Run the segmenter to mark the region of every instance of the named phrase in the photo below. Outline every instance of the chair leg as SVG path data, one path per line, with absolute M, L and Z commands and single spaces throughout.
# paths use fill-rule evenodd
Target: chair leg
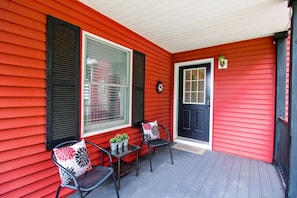
M 81 191 L 79 186 L 77 190 L 79 196 L 81 197 L 79 198 L 83 198 L 82 192 Z
M 60 197 L 59 196 L 59 194 L 61 187 L 61 185 L 59 185 L 56 193 L 56 198 Z
M 152 166 L 151 155 L 150 146 L 148 144 L 148 151 L 150 163 L 150 170 L 152 173 Z
M 155 151 L 157 147 L 154 147 L 153 150 L 153 154 L 152 152 L 153 156 L 155 153 Z
M 118 186 L 117 186 L 115 178 L 115 174 L 113 172 L 113 177 L 112 175 L 113 179 L 115 188 L 117 196 L 117 198 L 119 198 Z
M 173 162 L 172 150 L 171 149 L 171 144 L 169 144 L 169 148 L 171 160 L 171 164 L 175 164 Z

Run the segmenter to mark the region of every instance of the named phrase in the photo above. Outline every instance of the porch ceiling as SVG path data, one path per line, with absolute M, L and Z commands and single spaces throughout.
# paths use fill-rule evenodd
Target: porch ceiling
M 199 0 L 151 0 L 147 1 L 131 0 L 99 0 L 79 0 L 87 5 L 144 37 L 168 51 L 172 53 L 180 52 L 244 40 L 272 35 L 277 32 L 288 30 L 290 26 L 289 21 L 291 12 L 287 5 L 287 0 L 219 0 L 215 1 Z

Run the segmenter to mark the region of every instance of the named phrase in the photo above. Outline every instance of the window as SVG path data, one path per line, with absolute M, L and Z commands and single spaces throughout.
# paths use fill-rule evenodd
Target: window
M 83 32 L 83 68 L 82 113 L 82 136 L 88 136 L 108 131 L 131 126 L 131 86 L 132 50 L 106 40 L 90 33 Z
M 185 79 L 184 80 L 184 93 L 183 100 L 184 98 L 184 103 L 193 104 L 204 104 L 205 102 L 205 86 L 206 72 L 206 68 L 195 68 L 193 69 L 185 69 L 184 72 Z

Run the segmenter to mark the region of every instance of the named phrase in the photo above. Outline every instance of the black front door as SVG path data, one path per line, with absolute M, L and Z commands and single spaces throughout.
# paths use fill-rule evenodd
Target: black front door
M 207 142 L 209 141 L 209 133 L 210 99 L 210 62 L 205 64 L 194 65 L 181 67 L 179 69 L 179 101 L 178 124 L 178 135 L 184 137 L 190 138 Z

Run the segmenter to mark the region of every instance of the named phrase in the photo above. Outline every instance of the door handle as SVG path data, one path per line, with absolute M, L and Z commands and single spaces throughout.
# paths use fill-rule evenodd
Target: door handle
M 210 108 L 210 100 L 208 99 L 206 103 L 207 107 Z

